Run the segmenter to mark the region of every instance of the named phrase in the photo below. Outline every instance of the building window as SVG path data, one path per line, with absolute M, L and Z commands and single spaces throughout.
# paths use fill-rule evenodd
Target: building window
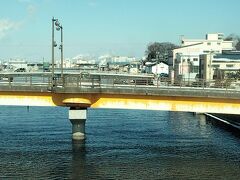
M 211 51 L 203 51 L 203 53 L 209 53 Z
M 185 62 L 185 59 L 182 59 L 183 62 Z
M 218 64 L 214 65 L 211 66 L 214 68 L 219 68 L 221 66 Z
M 217 45 L 221 45 L 222 44 L 218 42 Z
M 227 63 L 226 67 L 230 68 L 235 66 L 232 64 L 228 64 Z
M 199 66 L 193 66 L 193 71 L 192 69 L 193 73 L 198 73 L 199 71 Z
M 198 58 L 193 58 L 193 62 L 194 60 L 195 62 L 198 61 Z
M 211 45 L 210 41 L 209 43 L 208 41 L 207 45 Z
M 218 34 L 218 40 L 223 40 L 224 35 L 222 34 Z

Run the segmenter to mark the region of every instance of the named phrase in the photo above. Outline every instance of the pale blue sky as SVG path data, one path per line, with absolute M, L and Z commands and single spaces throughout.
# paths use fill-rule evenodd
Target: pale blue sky
M 184 35 L 189 38 L 204 38 L 207 32 L 222 32 L 226 35 L 233 33 L 240 34 L 240 22 L 238 18 L 240 5 L 240 0 L 0 0 L 0 59 L 19 58 L 24 58 L 35 61 L 44 58 L 50 61 L 51 55 L 51 19 L 53 16 L 59 19 L 63 26 L 64 30 L 64 44 L 65 48 L 64 56 L 71 58 L 79 54 L 86 54 L 99 55 L 109 53 L 119 55 L 135 56 L 142 57 L 148 43 L 156 41 L 161 42 L 169 41 L 178 44 L 180 35 Z M 56 33 L 56 37 L 59 42 L 60 33 Z M 56 48 L 56 57 L 59 57 L 60 53 Z

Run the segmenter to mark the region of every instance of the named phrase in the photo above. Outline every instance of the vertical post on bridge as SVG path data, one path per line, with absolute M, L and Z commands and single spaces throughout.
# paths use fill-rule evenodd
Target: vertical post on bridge
M 76 141 L 84 140 L 86 138 L 85 133 L 85 124 L 87 117 L 87 108 L 83 108 L 71 107 L 69 110 L 69 119 L 72 124 L 72 139 Z
M 54 59 L 54 49 L 56 46 L 56 42 L 54 40 L 54 22 L 58 20 L 53 17 L 52 20 L 52 70 L 51 68 L 52 73 L 51 71 L 52 77 L 52 79 L 51 84 L 53 89 L 54 85 L 54 62 L 55 64 Z

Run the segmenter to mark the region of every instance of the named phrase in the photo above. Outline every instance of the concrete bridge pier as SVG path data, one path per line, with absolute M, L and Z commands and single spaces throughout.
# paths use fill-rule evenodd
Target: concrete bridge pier
M 69 119 L 72 124 L 72 139 L 77 141 L 84 140 L 86 138 L 85 133 L 85 124 L 87 117 L 87 108 L 81 108 L 71 107 L 69 111 Z

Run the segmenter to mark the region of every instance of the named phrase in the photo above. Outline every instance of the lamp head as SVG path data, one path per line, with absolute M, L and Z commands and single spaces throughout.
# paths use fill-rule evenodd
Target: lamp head
M 60 30 L 60 26 L 57 26 L 56 29 L 58 32 Z
M 57 44 L 55 40 L 53 46 L 56 47 L 57 47 Z
M 55 26 L 58 26 L 56 27 L 60 26 L 60 24 L 58 20 L 55 21 Z

